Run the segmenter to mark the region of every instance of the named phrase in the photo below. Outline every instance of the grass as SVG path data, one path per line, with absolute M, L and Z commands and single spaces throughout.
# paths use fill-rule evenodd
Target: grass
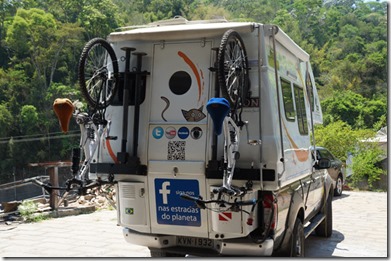
M 46 213 L 37 213 L 38 211 L 38 206 L 34 201 L 30 200 L 24 200 L 21 205 L 18 206 L 18 210 L 20 214 L 26 222 L 39 222 L 51 218 L 50 214 Z

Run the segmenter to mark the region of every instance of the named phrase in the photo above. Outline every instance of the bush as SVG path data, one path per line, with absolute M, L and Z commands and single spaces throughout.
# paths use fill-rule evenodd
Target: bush
M 374 182 L 380 179 L 380 177 L 383 173 L 383 171 L 380 167 L 376 165 L 381 159 L 383 152 L 380 148 L 377 143 L 366 143 L 361 141 L 367 139 L 374 137 L 376 133 L 371 130 L 354 130 L 346 123 L 341 121 L 337 121 L 325 126 L 317 126 L 315 129 L 315 136 L 316 146 L 321 146 L 328 149 L 338 158 L 343 162 L 346 162 L 348 152 L 352 152 L 354 156 L 353 158 L 352 167 L 353 174 L 351 178 L 352 184 L 353 187 L 357 187 L 361 181 L 368 182 L 369 189 L 374 189 Z
M 380 180 L 380 176 L 383 174 L 383 170 L 377 164 L 381 159 L 383 152 L 376 143 L 372 144 L 373 143 L 360 143 L 353 158 L 353 162 L 352 167 L 353 173 L 352 178 L 353 186 L 357 186 L 359 182 L 367 180 L 368 181 L 368 185 L 370 189 L 374 189 L 373 185 L 375 181 Z
M 28 220 L 32 218 L 33 214 L 37 212 L 38 208 L 37 204 L 34 202 L 30 200 L 24 200 L 21 205 L 18 206 L 18 210 L 21 216 L 26 220 Z
M 45 215 L 41 213 L 37 213 L 38 209 L 38 205 L 33 201 L 29 200 L 24 200 L 21 205 L 18 206 L 18 210 L 20 214 L 24 219 L 27 222 L 38 222 L 49 218 L 49 215 Z

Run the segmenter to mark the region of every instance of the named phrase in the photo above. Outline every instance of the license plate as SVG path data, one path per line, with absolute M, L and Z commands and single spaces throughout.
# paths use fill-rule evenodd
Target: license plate
M 205 238 L 187 237 L 177 236 L 177 245 L 180 246 L 194 247 L 209 248 L 213 248 L 213 240 Z

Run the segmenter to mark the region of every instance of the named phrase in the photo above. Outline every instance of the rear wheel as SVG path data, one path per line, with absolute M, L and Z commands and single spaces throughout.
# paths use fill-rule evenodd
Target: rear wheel
M 319 225 L 315 230 L 315 231 L 318 236 L 325 237 L 330 237 L 332 234 L 333 227 L 332 208 L 332 193 L 330 192 L 325 206 L 323 208 L 323 213 L 325 216 L 325 218 Z
M 114 51 L 110 44 L 106 40 L 99 38 L 94 38 L 85 45 L 80 58 L 78 75 L 81 92 L 89 105 L 96 109 L 104 109 L 109 105 L 113 99 L 117 89 L 118 83 L 117 79 L 118 71 L 118 62 Z
M 294 227 L 293 232 L 291 237 L 290 246 L 289 256 L 292 257 L 304 257 L 304 243 L 305 239 L 304 232 L 304 228 L 302 222 L 299 218 L 297 218 Z
M 343 187 L 343 181 L 342 176 L 340 173 L 339 175 L 336 182 L 336 188 L 334 190 L 334 196 L 340 196 L 342 195 Z
M 242 39 L 238 32 L 230 29 L 224 33 L 221 42 L 218 53 L 218 66 L 217 75 L 222 94 L 222 96 L 228 100 L 233 110 L 241 108 L 243 105 L 249 89 L 248 61 L 245 47 Z

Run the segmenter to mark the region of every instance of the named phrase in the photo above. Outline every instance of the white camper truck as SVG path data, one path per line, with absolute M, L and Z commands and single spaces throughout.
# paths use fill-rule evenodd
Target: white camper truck
M 325 170 L 331 164 L 326 160 L 314 161 L 310 148 L 316 144 L 313 138 L 313 125 L 322 122 L 322 113 L 308 54 L 297 45 L 277 26 L 246 22 L 228 22 L 224 20 L 190 21 L 179 18 L 121 30 L 110 34 L 107 39 L 93 39 L 85 47 L 81 56 L 79 68 L 80 87 L 89 107 L 87 111 L 66 99 L 57 99 L 54 105 L 64 131 L 71 111 L 82 129 L 81 146 L 84 153 L 84 164 L 79 168 L 80 150 L 74 149 L 74 178 L 67 183 L 68 189 L 76 185 L 86 188 L 107 183 L 116 183 L 118 224 L 122 227 L 126 242 L 149 247 L 152 256 L 183 256 L 187 254 L 199 256 L 268 256 L 276 254 L 295 256 L 304 256 L 304 239 L 315 230 L 318 235 L 329 237 L 332 232 L 332 183 Z M 70 109 L 63 117 L 67 105 Z

